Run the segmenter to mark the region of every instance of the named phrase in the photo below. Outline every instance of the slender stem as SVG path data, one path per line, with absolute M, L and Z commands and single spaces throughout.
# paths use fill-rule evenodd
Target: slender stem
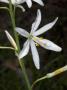
M 11 18 L 13 29 L 16 42 L 18 47 L 18 51 L 20 51 L 20 46 L 19 48 L 20 45 L 19 44 L 18 35 L 16 31 L 15 33 L 15 18 L 13 8 L 11 2 L 11 0 L 9 0 L 10 4 L 9 2 L 9 10 Z
M 35 83 L 33 83 L 31 88 L 33 88 L 35 84 L 47 78 L 47 75 L 43 76 L 45 77 L 40 78 L 35 81 L 33 82 Z
M 19 50 L 15 52 L 19 53 L 20 52 L 20 48 L 18 35 L 17 34 L 15 30 L 15 18 L 13 8 L 11 2 L 11 0 L 9 0 L 9 10 L 12 23 L 12 25 L 13 29 L 16 42 L 18 49 Z M 20 68 L 21 66 L 22 71 L 25 81 L 25 85 L 27 86 L 27 90 L 32 90 L 31 87 L 28 77 L 26 71 L 25 66 L 23 61 L 25 60 L 19 60 Z
M 22 69 L 22 70 L 24 77 L 26 85 L 28 89 L 28 90 L 32 90 L 31 87 L 31 86 L 28 79 L 27 75 L 24 64 L 21 59 L 19 62 Z
M 16 50 L 12 47 L 10 47 L 0 46 L 0 49 L 9 49 Z
M 6 7 L 0 7 L 0 9 L 7 10 L 9 11 L 10 10 Z

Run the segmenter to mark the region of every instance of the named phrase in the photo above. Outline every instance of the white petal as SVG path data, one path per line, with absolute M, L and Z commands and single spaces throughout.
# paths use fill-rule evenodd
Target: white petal
M 41 12 L 38 8 L 37 15 L 35 22 L 32 24 L 31 33 L 35 32 L 35 29 L 36 31 L 39 25 L 40 25 L 41 19 Z
M 5 30 L 6 35 L 8 39 L 12 45 L 16 50 L 18 49 L 16 44 L 14 40 L 7 30 Z
M 29 51 L 29 41 L 28 40 L 24 43 L 23 48 L 19 54 L 18 56 L 19 58 L 20 59 L 27 55 Z
M 58 52 L 59 52 L 63 49 L 62 48 L 50 41 L 46 39 L 41 39 L 37 37 L 33 40 L 36 42 L 41 46 L 46 49 L 51 50 Z
M 0 0 L 0 2 L 6 3 L 10 3 L 9 2 L 8 0 Z
M 30 0 L 26 0 L 26 2 L 29 8 L 31 8 L 32 4 L 32 1 Z
M 13 4 L 21 4 L 25 2 L 25 0 L 11 0 Z
M 58 16 L 54 21 L 44 26 L 35 32 L 34 35 L 37 36 L 42 34 L 50 29 L 54 26 L 58 19 Z
M 20 4 L 26 2 L 26 0 L 18 0 L 16 1 L 20 3 Z
M 16 27 L 15 30 L 21 35 L 27 38 L 29 34 L 26 30 L 22 29 L 23 28 Z
M 13 4 L 16 4 L 17 2 L 17 0 L 11 0 L 12 5 Z M 9 1 L 10 0 L 8 0 L 8 1 Z
M 39 57 L 36 46 L 35 45 L 34 41 L 31 40 L 31 48 L 33 59 L 35 65 L 37 69 L 40 69 L 40 64 Z
M 62 48 L 55 44 L 51 41 L 46 39 L 40 40 L 43 41 L 41 42 L 45 44 L 45 48 L 49 50 L 51 50 L 59 52 L 63 49 Z
M 24 3 L 26 1 L 24 0 L 11 0 L 11 1 L 13 5 L 18 4 Z M 9 0 L 0 0 L 0 2 L 7 3 L 9 3 Z
M 32 0 L 35 2 L 41 5 L 42 6 L 44 6 L 44 4 L 42 0 Z

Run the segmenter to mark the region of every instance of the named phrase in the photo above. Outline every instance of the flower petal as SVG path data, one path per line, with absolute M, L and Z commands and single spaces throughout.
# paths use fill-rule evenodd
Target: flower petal
M 44 4 L 42 0 L 32 0 L 35 2 L 41 5 L 42 6 L 44 6 Z
M 23 28 L 16 27 L 15 30 L 21 35 L 27 38 L 29 34 L 26 30 L 22 29 Z
M 37 69 L 40 69 L 40 64 L 39 57 L 35 44 L 33 40 L 32 39 L 30 45 L 31 43 L 31 48 L 33 59 L 35 65 Z
M 10 3 L 9 2 L 8 0 L 0 0 L 0 2 L 6 3 Z
M 37 37 L 36 37 L 35 41 L 44 48 L 50 50 L 57 51 L 55 52 L 59 52 L 63 49 L 49 40 L 45 39 L 41 39 Z
M 6 35 L 8 39 L 12 45 L 15 49 L 16 51 L 18 49 L 16 44 L 14 40 L 7 30 L 5 30 Z
M 27 55 L 29 51 L 29 40 L 28 40 L 24 43 L 23 48 L 19 54 L 18 57 L 20 59 Z
M 59 52 L 63 49 L 62 48 L 55 44 L 51 41 L 46 39 L 40 40 L 43 41 L 41 42 L 45 44 L 45 48 L 49 50 L 51 50 Z
M 11 1 L 13 5 L 18 4 L 24 3 L 26 1 L 24 0 L 11 0 Z M 7 3 L 9 3 L 9 0 L 0 0 L 0 2 Z
M 35 32 L 35 29 L 36 31 L 39 25 L 40 25 L 41 19 L 41 12 L 38 8 L 37 15 L 35 22 L 32 24 L 31 33 Z
M 21 4 L 25 2 L 25 0 L 11 0 L 13 4 Z
M 31 8 L 32 4 L 32 1 L 30 0 L 26 0 L 26 2 L 29 8 Z
M 54 21 L 44 26 L 35 32 L 34 35 L 37 36 L 42 34 L 50 29 L 54 26 L 58 19 L 58 16 Z

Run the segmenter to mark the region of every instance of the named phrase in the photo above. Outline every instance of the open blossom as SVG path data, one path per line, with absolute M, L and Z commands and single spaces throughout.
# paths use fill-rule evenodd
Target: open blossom
M 40 64 L 39 55 L 37 51 L 36 44 L 36 43 L 40 45 L 41 46 L 46 49 L 55 51 L 59 52 L 63 49 L 49 40 L 45 39 L 42 39 L 38 37 L 38 36 L 42 34 L 52 28 L 55 24 L 58 18 L 57 18 L 52 22 L 46 25 L 39 29 L 38 28 L 39 25 L 41 21 L 41 13 L 39 9 L 37 12 L 37 16 L 35 22 L 34 21 L 31 28 L 31 32 L 29 33 L 25 30 L 21 28 L 17 27 L 16 28 L 15 30 L 22 36 L 26 38 L 27 38 L 26 42 L 24 43 L 23 48 L 19 54 L 18 56 L 19 58 L 20 59 L 27 55 L 29 51 L 29 50 L 31 46 L 31 50 L 34 63 L 37 69 L 40 69 Z
M 42 0 L 12 0 L 11 1 L 13 5 L 17 4 L 21 4 L 26 2 L 29 8 L 31 8 L 32 4 L 32 1 L 33 1 L 41 5 L 42 6 L 44 6 L 44 4 Z M 9 3 L 9 0 L 0 0 L 0 2 Z

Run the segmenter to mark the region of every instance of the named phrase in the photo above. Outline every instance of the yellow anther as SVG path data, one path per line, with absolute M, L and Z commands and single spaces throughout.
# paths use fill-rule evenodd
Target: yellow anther
M 37 43 L 34 44 L 37 46 L 39 46 L 39 44 Z
M 40 46 L 37 42 L 36 44 L 35 42 L 36 46 Z M 42 37 L 38 38 L 41 40 L 44 38 Z

